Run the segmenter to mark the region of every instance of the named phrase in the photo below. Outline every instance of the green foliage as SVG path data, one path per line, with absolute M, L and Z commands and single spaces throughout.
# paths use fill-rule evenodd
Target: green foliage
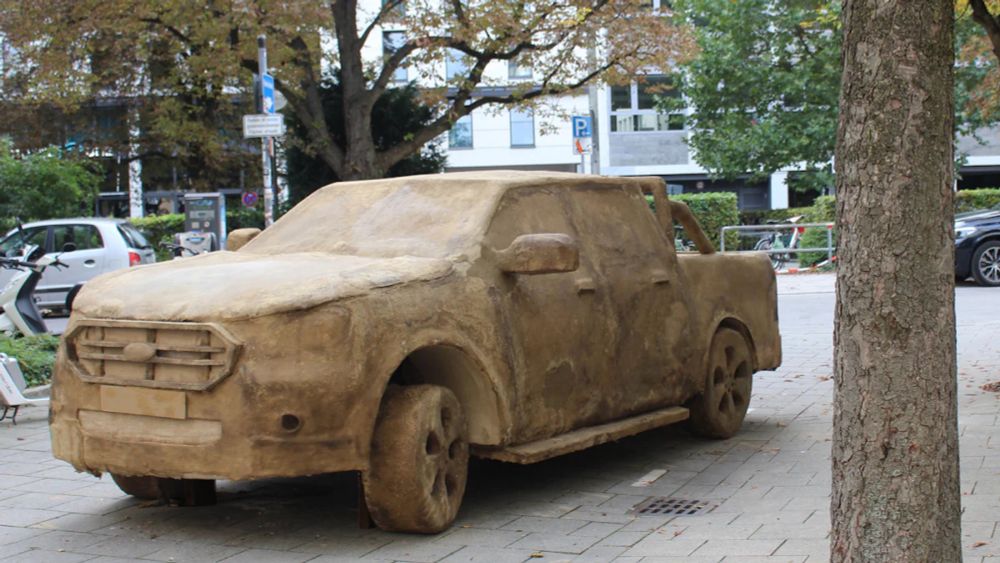
M 692 133 L 688 141 L 696 153 L 696 160 L 714 175 L 732 178 L 749 173 L 754 182 L 786 166 L 805 163 L 804 188 L 831 184 L 830 162 L 834 150 L 840 75 L 839 3 L 826 0 L 798 0 L 790 3 L 770 0 L 679 0 L 673 4 L 694 27 L 701 55 L 686 65 L 682 90 L 695 110 L 691 117 Z
M 167 243 L 172 243 L 174 235 L 184 230 L 184 215 L 178 213 L 144 217 L 131 219 L 129 222 L 144 234 L 154 248 L 158 261 L 170 260 L 172 253 L 160 245 Z
M 162 247 L 163 243 L 172 243 L 176 234 L 184 231 L 184 215 L 179 213 L 153 216 L 131 219 L 130 223 L 145 234 L 156 251 L 158 262 L 173 258 L 171 251 Z M 227 210 L 226 219 L 228 231 L 249 227 L 263 228 L 263 211 L 257 208 L 246 208 L 242 207 Z
M 821 196 L 816 199 L 813 206 L 807 209 L 804 215 L 804 223 L 821 223 L 834 222 L 836 218 L 836 201 L 835 196 Z M 827 228 L 809 228 L 803 234 L 799 242 L 799 248 L 812 248 L 827 247 Z M 809 267 L 827 259 L 827 252 L 804 252 L 797 255 L 801 267 Z M 834 247 L 837 242 L 837 234 L 835 228 L 832 232 Z
M 417 89 L 412 85 L 386 90 L 376 101 L 372 114 L 371 125 L 376 151 L 383 151 L 410 139 L 419 131 L 429 125 L 435 118 L 433 109 L 420 101 Z M 339 181 L 338 176 L 328 164 L 302 147 L 293 145 L 288 153 L 288 177 L 291 204 L 297 203 L 320 187 Z M 410 155 L 391 167 L 385 176 L 393 177 L 441 172 L 447 159 L 435 144 L 427 144 L 422 150 Z M 334 142 L 342 146 L 346 143 L 343 112 L 342 90 L 337 82 L 329 81 L 319 88 L 325 119 Z M 305 126 L 293 114 L 289 116 L 289 128 L 300 138 L 305 138 L 307 134 Z
M 824 248 L 828 245 L 827 234 L 827 229 L 823 228 L 808 228 L 801 236 L 799 243 L 799 247 L 804 248 Z M 828 255 L 826 252 L 800 252 L 798 255 L 799 266 L 803 268 L 810 267 L 827 259 Z M 832 234 L 834 247 L 836 244 L 836 233 L 835 230 Z
M 984 188 L 980 189 L 961 190 L 955 193 L 955 212 L 959 213 L 992 208 L 1000 203 L 1000 188 Z
M 671 199 L 687 204 L 701 225 L 702 229 L 715 246 L 719 248 L 721 227 L 739 224 L 738 198 L 736 194 L 731 192 L 709 192 L 697 194 L 683 194 L 671 196 Z M 735 249 L 739 243 L 739 235 L 735 232 L 727 234 L 726 243 L 727 249 Z
M 242 207 L 231 209 L 227 209 L 226 216 L 227 229 L 230 231 L 243 228 L 264 228 L 264 217 L 263 210 L 257 207 L 250 208 Z
M 44 335 L 13 337 L 0 334 L 0 352 L 17 359 L 28 386 L 35 386 L 49 383 L 51 379 L 52 369 L 59 344 L 59 338 L 53 335 L 43 334 Z
M 804 221 L 809 223 L 832 222 L 836 221 L 836 200 L 835 196 L 829 195 L 824 196 L 819 196 L 814 202 L 813 206 L 809 208 L 805 208 Z
M 89 161 L 65 158 L 55 148 L 22 156 L 15 154 L 9 141 L 0 139 L 0 216 L 11 219 L 15 217 L 25 221 L 77 216 L 89 213 L 98 184 L 99 178 Z

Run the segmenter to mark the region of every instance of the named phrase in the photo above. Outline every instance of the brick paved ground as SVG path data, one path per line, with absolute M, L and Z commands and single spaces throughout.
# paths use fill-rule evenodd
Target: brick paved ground
M 219 506 L 187 509 L 143 504 L 122 495 L 108 480 L 77 474 L 50 455 L 43 409 L 29 409 L 16 428 L 0 422 L 0 560 L 67 562 L 156 561 L 298 562 L 375 561 L 595 561 L 689 562 L 822 561 L 828 559 L 831 397 L 832 276 L 781 277 L 781 310 L 786 362 L 778 372 L 758 374 L 748 420 L 738 437 L 722 442 L 697 441 L 678 428 L 664 429 L 574 455 L 527 467 L 481 462 L 472 465 L 470 487 L 458 524 L 449 532 L 433 537 L 398 535 L 355 528 L 353 479 L 343 475 L 249 483 L 221 483 Z M 1000 379 L 1000 319 L 1000 291 L 964 285 L 958 289 L 963 523 L 966 561 L 1000 563 L 1000 395 L 979 390 L 981 384 Z M 710 500 L 716 508 L 699 516 L 633 517 L 627 510 L 651 495 Z

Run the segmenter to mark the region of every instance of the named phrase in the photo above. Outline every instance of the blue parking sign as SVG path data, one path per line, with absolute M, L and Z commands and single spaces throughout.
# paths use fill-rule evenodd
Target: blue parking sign
M 268 74 L 263 74 L 261 77 L 261 87 L 262 113 L 275 113 L 274 77 Z
M 588 138 L 592 137 L 592 121 L 590 116 L 572 116 L 571 119 L 573 135 L 574 138 Z

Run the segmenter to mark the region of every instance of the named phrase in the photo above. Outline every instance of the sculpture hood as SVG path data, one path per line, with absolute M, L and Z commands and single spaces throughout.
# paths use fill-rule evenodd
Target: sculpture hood
M 74 303 L 74 309 L 88 317 L 123 319 L 175 321 L 236 320 L 310 308 L 327 302 L 364 295 L 375 289 L 443 277 L 452 271 L 453 265 L 449 260 L 417 257 L 374 258 L 313 252 L 266 256 L 222 251 L 204 255 L 112 272 L 87 283 Z

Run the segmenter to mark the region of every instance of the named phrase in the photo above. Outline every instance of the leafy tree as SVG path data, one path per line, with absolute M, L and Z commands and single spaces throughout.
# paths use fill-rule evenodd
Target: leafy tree
M 217 187 L 221 177 L 235 177 L 242 164 L 258 161 L 248 154 L 240 133 L 240 115 L 253 111 L 253 97 L 232 95 L 249 86 L 252 77 L 240 75 L 234 66 L 227 75 L 211 70 L 222 61 L 213 36 L 203 38 L 204 45 L 184 49 L 167 34 L 149 33 L 150 23 L 143 22 L 136 1 L 31 2 L 27 3 L 1 1 L 0 6 L 0 32 L 5 48 L 4 87 L 0 92 L 0 116 L 3 131 L 13 137 L 20 149 L 35 150 L 52 145 L 74 147 L 91 153 L 112 154 L 126 161 L 140 157 L 147 166 L 146 175 L 156 172 L 158 160 L 183 165 L 187 187 Z
M 147 92 L 157 81 L 155 71 L 165 66 L 176 80 L 162 82 L 164 92 L 181 84 L 204 101 L 245 86 L 256 67 L 256 35 L 267 33 L 270 63 L 278 88 L 288 100 L 288 109 L 304 127 L 308 148 L 342 180 L 379 177 L 446 131 L 463 116 L 480 107 L 537 104 L 549 96 L 568 93 L 595 81 L 625 82 L 648 68 L 666 70 L 687 57 L 694 47 L 687 30 L 639 0 L 394 0 L 360 5 L 357 0 L 305 2 L 158 0 L 77 0 L 73 2 L 41 3 L 0 0 L 0 29 L 16 52 L 13 81 L 22 99 L 72 104 L 102 90 Z M 399 144 L 379 149 L 371 131 L 375 104 L 405 68 L 410 79 L 421 77 L 425 101 L 435 109 L 435 118 Z M 335 66 L 341 70 L 343 141 L 336 139 L 326 118 L 320 89 Z M 490 78 L 486 67 L 505 67 L 511 60 L 534 69 L 534 79 L 507 89 L 481 89 L 508 81 Z M 372 60 L 371 51 L 379 52 L 382 25 L 403 32 L 398 43 L 391 43 L 381 60 Z M 446 79 L 440 71 L 447 57 L 463 62 L 465 69 Z
M 89 212 L 99 179 L 91 163 L 83 160 L 62 157 L 55 148 L 24 155 L 15 154 L 9 141 L 3 139 L 0 143 L 0 217 L 19 218 L 24 221 L 75 216 Z
M 841 35 L 839 19 L 840 3 L 827 0 L 795 0 L 781 3 L 773 0 L 737 0 L 722 2 L 707 0 L 677 0 L 677 9 L 694 27 L 700 55 L 682 67 L 682 90 L 693 109 L 690 142 L 698 161 L 714 175 L 732 178 L 749 174 L 755 182 L 787 166 L 800 166 L 805 171 L 792 179 L 794 188 L 807 189 L 833 185 L 832 166 L 840 85 Z M 1000 77 L 987 34 L 973 19 L 971 6 L 983 1 L 957 0 L 955 85 L 957 134 L 969 134 L 1000 120 Z M 675 109 L 678 100 L 662 100 L 664 110 Z M 1000 2 L 988 2 L 1000 13 Z
M 957 105 L 966 115 L 968 124 L 962 132 L 973 133 L 976 128 L 994 123 L 1000 119 L 1000 72 L 997 67 L 1000 56 L 1000 15 L 1000 3 L 995 0 L 956 0 L 957 86 Z
M 712 0 L 679 0 L 675 6 L 694 26 L 700 54 L 684 67 L 682 91 L 693 106 L 691 144 L 698 162 L 714 174 L 730 178 L 750 173 L 751 181 L 757 181 L 784 167 L 802 163 L 812 183 L 829 185 L 832 181 L 830 163 L 834 148 L 839 88 L 840 52 L 839 3 L 821 0 L 797 0 L 786 2 L 767 0 L 739 0 L 723 2 Z
M 850 0 L 843 11 L 844 61 L 836 151 L 838 262 L 837 302 L 835 320 L 832 532 L 831 561 L 962 561 L 954 302 L 953 169 L 954 97 L 953 6 L 951 0 Z
M 412 84 L 404 87 L 388 89 L 376 102 L 372 114 L 372 132 L 377 150 L 382 151 L 406 141 L 435 118 L 433 110 L 421 102 L 418 91 Z M 290 193 L 290 203 L 296 203 L 320 187 L 341 180 L 335 172 L 305 146 L 293 144 L 288 153 L 288 178 Z M 398 162 L 387 171 L 387 177 L 434 173 L 442 171 L 446 158 L 434 143 L 429 143 L 419 151 Z M 320 86 L 320 95 L 326 121 L 336 142 L 343 144 L 345 134 L 342 109 L 343 92 L 338 83 L 331 81 Z M 305 138 L 304 125 L 293 117 L 290 126 L 295 138 Z

